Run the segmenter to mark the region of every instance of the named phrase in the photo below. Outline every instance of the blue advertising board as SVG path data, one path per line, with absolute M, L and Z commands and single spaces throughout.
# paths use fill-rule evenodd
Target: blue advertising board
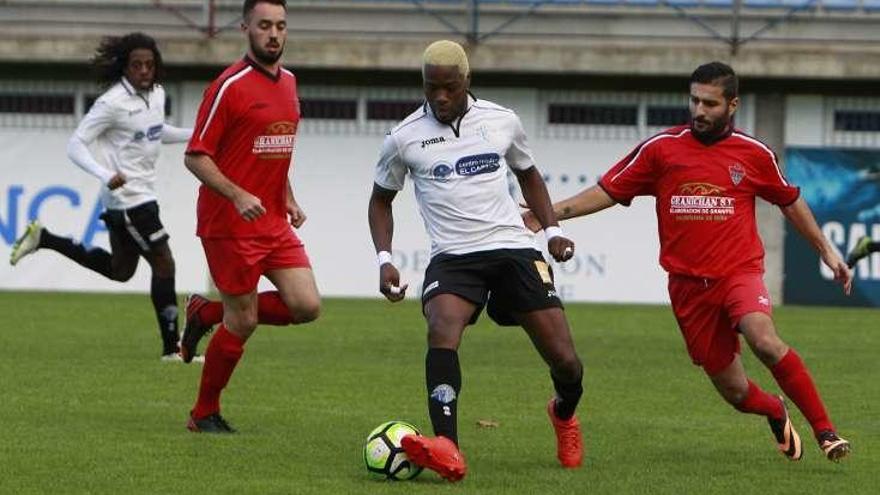
M 802 196 L 812 209 L 823 233 L 844 256 L 863 235 L 880 240 L 880 150 L 831 149 L 819 148 L 788 148 L 786 152 L 786 174 L 791 182 L 801 187 Z M 867 306 L 880 306 L 880 254 L 875 253 L 857 264 L 854 271 L 853 294 L 848 297 L 844 296 L 839 285 L 835 284 L 830 270 L 822 266 L 814 249 L 799 235 L 791 224 L 786 223 L 784 298 L 787 304 Z

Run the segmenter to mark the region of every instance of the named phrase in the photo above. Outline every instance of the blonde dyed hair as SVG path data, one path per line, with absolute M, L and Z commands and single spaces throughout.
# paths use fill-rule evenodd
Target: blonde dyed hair
M 439 40 L 429 45 L 424 52 L 422 68 L 423 78 L 425 73 L 425 67 L 429 65 L 438 66 L 457 66 L 462 76 L 467 77 L 470 71 L 467 56 L 462 46 L 454 41 L 444 40 Z

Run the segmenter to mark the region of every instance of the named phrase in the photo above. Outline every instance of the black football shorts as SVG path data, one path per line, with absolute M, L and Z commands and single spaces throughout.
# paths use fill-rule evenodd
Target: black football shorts
M 147 253 L 168 240 L 169 236 L 159 217 L 159 207 L 157 201 L 151 201 L 125 210 L 107 209 L 102 213 L 101 218 L 106 225 L 111 236 L 128 244 L 133 244 L 143 253 Z
M 432 298 L 440 294 L 454 294 L 476 304 L 477 308 L 469 323 L 475 324 L 484 306 L 492 320 L 503 326 L 520 325 L 515 314 L 553 307 L 563 307 L 554 285 L 552 270 L 539 251 L 532 249 L 498 249 L 457 255 L 439 254 L 432 258 L 425 272 L 422 294 L 423 313 L 425 304 Z

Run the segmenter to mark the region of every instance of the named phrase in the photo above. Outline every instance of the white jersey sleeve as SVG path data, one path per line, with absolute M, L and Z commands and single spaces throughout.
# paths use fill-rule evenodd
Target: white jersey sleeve
M 88 112 L 80 122 L 73 134 L 86 144 L 90 145 L 96 138 L 110 127 L 116 124 L 119 119 L 120 111 L 111 104 L 100 97 L 92 106 Z
M 383 144 L 380 157 L 376 166 L 375 183 L 381 187 L 390 190 L 399 191 L 403 189 L 407 172 L 407 168 L 405 164 L 401 159 L 399 149 L 396 140 L 390 132 L 386 137 Z
M 192 136 L 193 130 L 192 128 L 181 128 L 173 126 L 165 122 L 162 129 L 161 142 L 164 144 L 168 144 L 188 142 Z
M 511 134 L 511 143 L 505 155 L 505 160 L 510 168 L 516 170 L 525 170 L 535 166 L 535 164 L 532 152 L 527 142 L 527 137 L 521 122 L 518 116 L 514 116 L 512 120 L 513 128 Z
M 81 121 L 68 142 L 67 153 L 69 158 L 78 166 L 90 174 L 98 178 L 105 184 L 116 174 L 98 163 L 89 150 L 88 146 L 101 134 L 113 125 L 116 120 L 116 111 L 108 102 L 98 99 Z

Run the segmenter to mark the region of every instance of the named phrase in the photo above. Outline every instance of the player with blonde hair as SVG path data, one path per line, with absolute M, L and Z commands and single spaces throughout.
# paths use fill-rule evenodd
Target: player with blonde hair
M 574 246 L 558 226 L 543 179 L 534 162 L 520 119 L 513 111 L 470 94 L 470 68 L 463 47 L 451 41 L 437 41 L 426 49 L 423 56 L 424 104 L 389 132 L 382 148 L 369 207 L 369 222 L 380 268 L 379 290 L 393 303 L 402 299 L 407 289 L 391 259 L 393 225 L 392 202 L 409 173 L 432 246 L 431 260 L 426 270 L 421 298 L 428 329 L 428 348 L 425 366 L 429 413 L 435 436 L 404 436 L 402 446 L 412 462 L 433 470 L 452 482 L 462 479 L 468 469 L 458 446 L 457 405 L 462 386 L 458 350 L 465 327 L 476 322 L 483 307 L 497 324 L 523 327 L 548 366 L 556 394 L 547 404 L 547 412 L 557 435 L 557 455 L 561 464 L 569 469 L 581 466 L 583 451 L 581 432 L 575 410 L 582 394 L 582 369 L 554 283 L 552 272 L 521 219 L 517 205 L 508 190 L 507 171 L 515 173 L 524 196 L 545 229 L 548 251 L 559 262 L 572 257 Z

